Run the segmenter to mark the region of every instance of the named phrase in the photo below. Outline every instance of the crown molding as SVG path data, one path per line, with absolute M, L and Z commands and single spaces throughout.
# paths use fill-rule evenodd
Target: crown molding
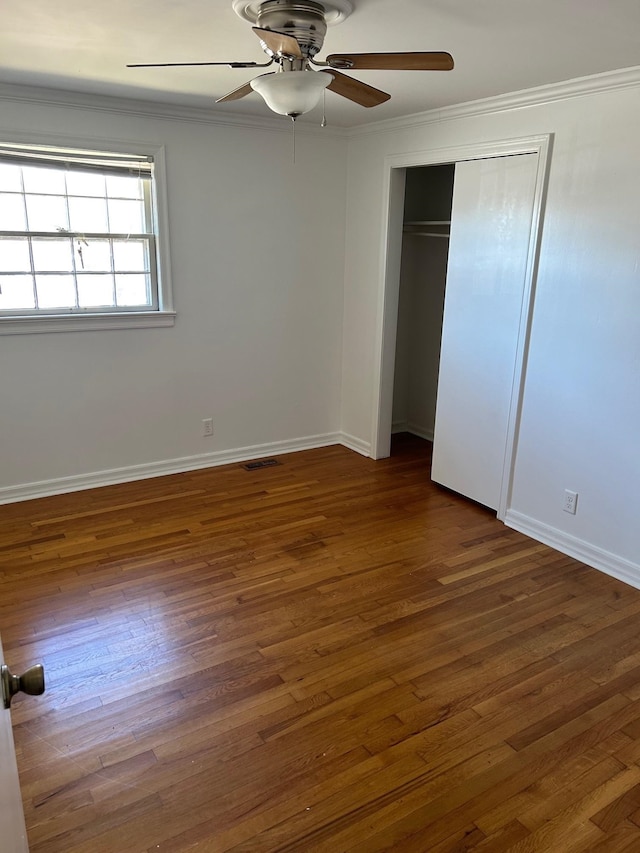
M 615 91 L 640 86 L 640 65 L 628 68 L 592 75 L 430 110 L 406 116 L 351 127 L 333 126 L 325 129 L 305 121 L 297 122 L 296 133 L 313 135 L 321 134 L 338 138 L 356 138 L 361 136 L 415 128 L 445 121 L 493 114 L 536 106 L 584 96 Z M 206 107 L 194 107 L 173 103 L 81 92 L 70 90 L 0 83 L 0 101 L 97 111 L 181 122 L 191 122 L 216 126 L 257 129 L 279 133 L 289 133 L 289 123 L 279 118 L 269 116 L 261 117 L 244 114 L 214 113 Z
M 348 129 L 347 136 L 352 138 L 370 134 L 377 134 L 415 128 L 446 121 L 493 114 L 547 104 L 568 99 L 632 88 L 640 87 L 640 66 L 627 68 L 574 79 L 462 103 L 393 119 L 386 120 Z
M 98 94 L 52 88 L 0 83 L 0 101 L 51 107 L 51 106 L 94 111 L 181 122 L 189 122 L 224 127 L 245 128 L 291 134 L 291 123 L 285 119 L 268 116 L 260 117 L 243 114 L 215 113 L 205 107 L 192 107 L 173 103 Z M 326 136 L 346 137 L 345 129 L 340 127 L 322 128 L 318 125 L 299 120 L 296 125 L 296 133 L 308 135 L 322 134 Z

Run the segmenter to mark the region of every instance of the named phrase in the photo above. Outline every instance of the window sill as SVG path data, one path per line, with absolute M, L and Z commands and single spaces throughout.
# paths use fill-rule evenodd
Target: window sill
M 5 335 L 62 332 L 89 331 L 116 329 L 170 327 L 175 324 L 175 312 L 171 311 L 142 312 L 99 314 L 88 314 L 27 316 L 0 317 L 0 336 Z

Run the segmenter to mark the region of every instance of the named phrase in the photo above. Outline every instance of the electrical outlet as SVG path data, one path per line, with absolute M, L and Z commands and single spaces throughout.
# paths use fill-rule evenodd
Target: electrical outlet
M 213 423 L 212 418 L 207 418 L 202 420 L 202 435 L 205 437 L 212 436 L 214 433 Z
M 576 514 L 577 505 L 578 493 L 570 490 L 565 490 L 564 495 L 563 510 L 571 514 Z

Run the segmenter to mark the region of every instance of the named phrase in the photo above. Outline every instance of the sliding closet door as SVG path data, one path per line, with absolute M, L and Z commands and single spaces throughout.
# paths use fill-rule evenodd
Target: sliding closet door
M 434 436 L 432 479 L 493 509 L 499 506 L 509 416 L 533 211 L 538 154 L 520 155 L 462 162 L 456 165 L 449 254 Z

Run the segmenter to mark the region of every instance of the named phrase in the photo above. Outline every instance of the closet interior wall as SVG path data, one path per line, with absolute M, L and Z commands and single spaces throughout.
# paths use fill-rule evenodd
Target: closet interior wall
M 453 196 L 454 164 L 406 168 L 403 234 L 394 381 L 392 431 L 412 433 L 433 441 L 441 337 L 448 254 L 448 235 Z

